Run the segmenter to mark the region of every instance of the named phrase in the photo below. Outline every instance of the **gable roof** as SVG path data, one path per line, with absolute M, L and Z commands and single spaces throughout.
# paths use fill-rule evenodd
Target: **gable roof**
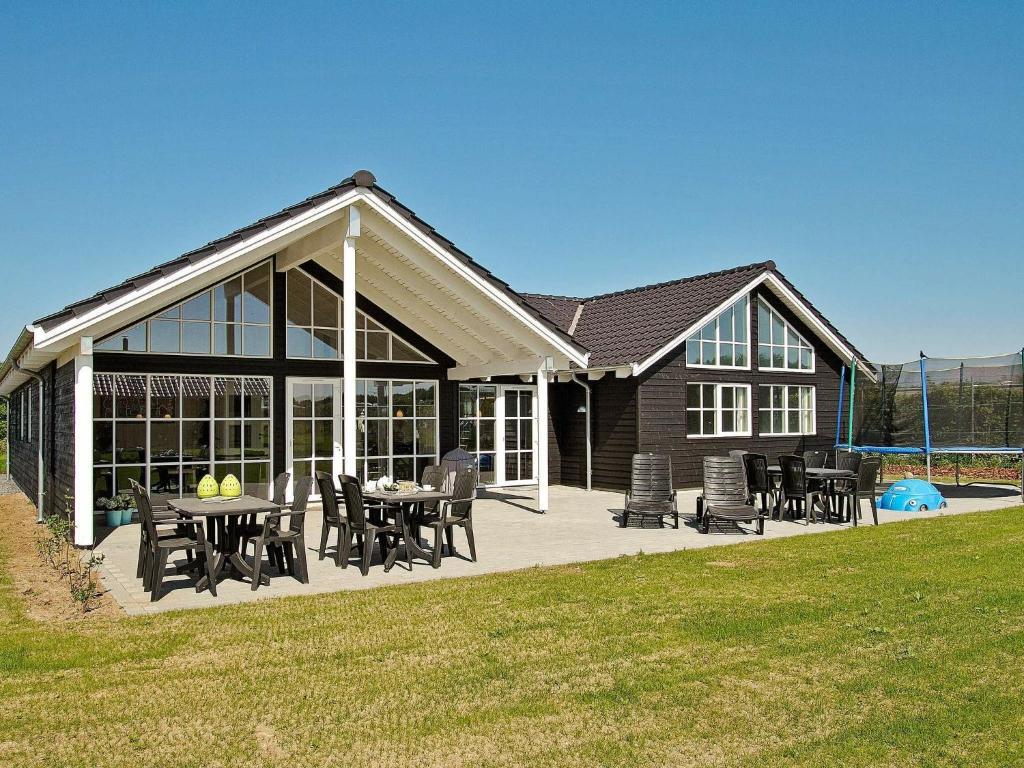
M 328 201 L 362 187 L 371 191 L 402 218 L 507 296 L 517 305 L 565 340 L 572 342 L 566 328 L 562 328 L 531 305 L 505 282 L 475 261 L 388 192 L 377 184 L 375 176 L 368 170 L 360 170 L 333 186 L 290 206 L 168 261 L 38 319 L 32 324 L 46 331 L 159 279 L 173 274 L 261 232 L 284 223 Z
M 571 335 L 573 331 L 573 321 L 577 319 L 577 314 L 584 299 L 568 297 L 525 293 L 519 294 L 533 307 L 561 329 Z
M 805 309 L 861 360 L 866 359 L 777 269 L 774 261 L 766 261 L 701 275 L 585 298 L 575 298 L 529 294 L 522 294 L 537 310 L 547 314 L 551 321 L 567 329 L 565 318 L 582 307 L 573 332 L 574 339 L 591 352 L 590 367 L 637 365 L 647 361 L 729 299 L 761 279 L 771 276 L 788 289 Z

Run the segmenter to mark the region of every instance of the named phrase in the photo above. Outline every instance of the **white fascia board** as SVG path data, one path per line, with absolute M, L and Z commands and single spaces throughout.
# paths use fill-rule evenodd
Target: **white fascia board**
M 570 360 L 582 366 L 586 365 L 589 353 L 573 344 L 567 342 L 509 298 L 506 294 L 482 277 L 456 257 L 443 248 L 395 213 L 388 204 L 364 190 L 360 197 L 376 212 L 422 247 L 439 259 L 453 271 L 519 320 L 536 334 L 553 346 Z
M 495 376 L 518 375 L 536 372 L 545 359 L 541 356 L 534 356 L 518 360 L 484 363 L 478 365 L 456 366 L 448 369 L 447 375 L 450 380 L 463 380 L 484 378 Z
M 848 363 L 856 357 L 853 353 L 815 314 L 804 301 L 797 297 L 780 279 L 770 272 L 765 272 L 758 276 L 707 313 L 642 362 L 634 364 L 634 374 L 638 376 L 683 343 L 719 314 L 761 284 L 767 284 L 770 289 L 786 302 L 817 335 L 823 341 Z M 874 376 L 864 362 L 858 358 L 858 368 L 874 381 Z M 753 339 L 748 339 L 749 343 L 755 343 Z M 753 311 L 753 307 L 749 307 L 747 311 Z
M 280 247 L 279 241 L 302 231 L 339 212 L 361 197 L 359 190 L 352 190 L 319 206 L 287 220 L 276 226 L 258 233 L 249 238 L 213 254 L 194 264 L 182 268 L 167 276 L 105 304 L 81 316 L 74 317 L 48 331 L 35 327 L 33 332 L 35 348 L 49 347 L 79 335 L 86 334 L 95 325 L 125 310 L 154 301 L 167 292 L 245 256 L 261 255 L 270 256 Z
M 688 327 L 642 362 L 634 364 L 635 375 L 641 374 L 685 341 L 723 311 L 766 280 L 770 274 L 766 272 L 758 276 Z

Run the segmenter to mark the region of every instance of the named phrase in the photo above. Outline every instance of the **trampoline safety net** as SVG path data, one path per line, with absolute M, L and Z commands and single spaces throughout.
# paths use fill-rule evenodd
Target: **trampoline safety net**
M 902 364 L 872 366 L 874 381 L 861 370 L 848 372 L 843 396 L 846 400 L 837 420 L 837 446 L 851 443 L 854 448 L 885 453 L 1020 453 L 1024 444 L 1024 352 L 995 357 L 952 359 L 926 358 Z M 849 401 L 851 388 L 853 392 L 852 407 Z

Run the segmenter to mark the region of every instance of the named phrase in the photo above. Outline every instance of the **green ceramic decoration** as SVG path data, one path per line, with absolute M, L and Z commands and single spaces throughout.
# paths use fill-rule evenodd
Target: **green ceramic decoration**
M 206 499 L 215 497 L 220 494 L 220 489 L 217 482 L 211 475 L 207 474 L 200 481 L 197 487 L 196 494 L 199 499 Z
M 229 498 L 236 498 L 242 496 L 242 488 L 238 479 L 233 474 L 229 474 L 220 482 L 220 495 Z

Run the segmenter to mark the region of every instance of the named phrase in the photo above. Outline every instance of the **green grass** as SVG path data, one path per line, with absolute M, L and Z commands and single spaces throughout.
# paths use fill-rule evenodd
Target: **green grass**
M 123 765 L 225 766 L 242 764 L 361 765 L 453 765 L 992 766 L 1024 763 L 1022 682 L 1024 678 L 1024 507 L 666 555 L 644 555 L 591 564 L 112 621 L 41 625 L 27 619 L 6 575 L 0 582 L 0 765 L 118 766 Z

